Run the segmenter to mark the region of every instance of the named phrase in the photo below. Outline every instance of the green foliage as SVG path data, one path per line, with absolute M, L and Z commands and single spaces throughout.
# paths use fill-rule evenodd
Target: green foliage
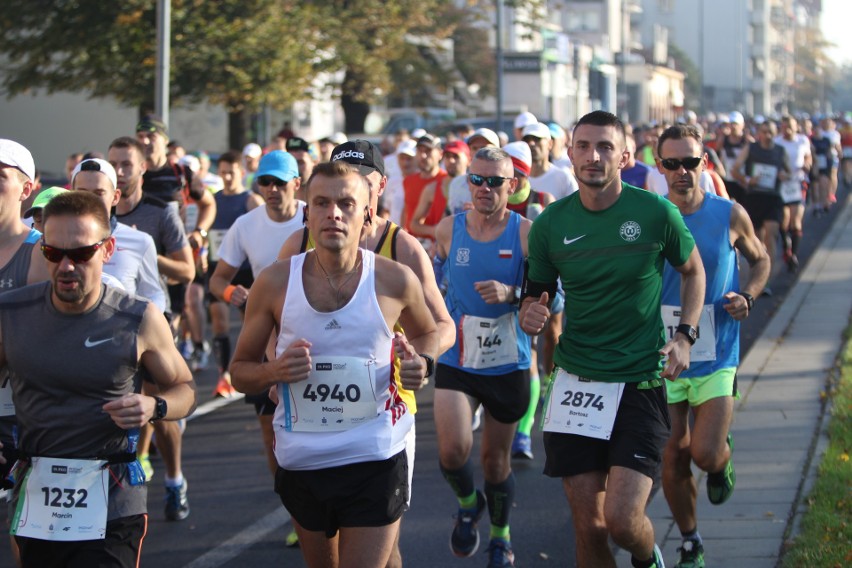
M 783 566 L 791 568 L 803 566 L 817 566 L 836 567 L 852 565 L 852 462 L 849 457 L 852 450 L 852 340 L 846 346 L 839 378 L 827 387 L 826 396 L 831 397 L 831 419 L 829 427 L 829 445 L 820 465 L 816 483 L 808 499 L 808 510 L 802 521 L 801 532 L 783 557 Z

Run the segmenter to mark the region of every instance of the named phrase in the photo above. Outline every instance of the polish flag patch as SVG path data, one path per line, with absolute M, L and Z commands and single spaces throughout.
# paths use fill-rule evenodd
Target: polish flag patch
M 499 258 L 504 259 L 508 259 L 512 258 L 512 250 L 510 249 L 500 249 L 498 254 Z

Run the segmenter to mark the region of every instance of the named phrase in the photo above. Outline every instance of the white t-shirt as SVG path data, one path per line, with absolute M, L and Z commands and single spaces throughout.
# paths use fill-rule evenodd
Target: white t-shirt
M 552 166 L 543 175 L 529 178 L 531 187 L 534 191 L 550 193 L 557 200 L 573 193 L 579 189 L 577 182 L 573 175 L 564 169 L 556 166 Z
M 447 205 L 451 215 L 454 215 L 464 211 L 464 204 L 472 202 L 470 189 L 466 173 L 455 177 L 450 181 L 449 185 Z
M 161 312 L 166 311 L 166 298 L 160 280 L 157 265 L 157 253 L 155 244 L 152 237 L 148 234 L 122 223 L 117 223 L 113 235 L 115 239 L 115 251 L 109 261 L 104 264 L 103 271 L 117 279 L 127 292 L 140 296 L 154 303 Z
M 238 218 L 227 232 L 218 251 L 219 259 L 233 267 L 240 267 L 248 258 L 254 276 L 257 277 L 263 269 L 275 262 L 282 246 L 289 236 L 303 227 L 303 214 L 305 203 L 297 199 L 297 212 L 290 220 L 279 223 L 269 218 L 265 205 L 259 206 Z
M 774 140 L 774 142 L 785 149 L 791 168 L 795 171 L 800 171 L 804 167 L 805 157 L 810 155 L 810 142 L 806 136 L 802 134 L 796 134 L 792 140 L 787 140 L 782 136 L 777 136 Z

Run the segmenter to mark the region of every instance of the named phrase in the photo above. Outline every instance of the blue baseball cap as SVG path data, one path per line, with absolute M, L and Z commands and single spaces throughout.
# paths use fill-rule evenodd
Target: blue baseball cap
M 275 150 L 268 153 L 261 158 L 258 169 L 255 174 L 255 178 L 262 176 L 273 176 L 284 181 L 289 181 L 299 176 L 298 166 L 294 157 L 290 154 L 282 150 Z

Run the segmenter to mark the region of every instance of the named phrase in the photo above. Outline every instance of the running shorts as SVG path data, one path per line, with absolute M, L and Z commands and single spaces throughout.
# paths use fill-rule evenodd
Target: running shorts
M 461 369 L 438 363 L 435 381 L 435 388 L 460 391 L 479 401 L 497 421 L 506 424 L 510 424 L 518 421 L 526 414 L 530 399 L 530 377 L 528 369 L 518 370 L 497 376 L 474 374 Z
M 692 407 L 700 405 L 714 398 L 725 397 L 739 397 L 737 386 L 736 367 L 721 369 L 713 373 L 701 377 L 679 378 L 674 381 L 666 381 L 667 398 L 669 404 L 676 404 L 687 400 Z

